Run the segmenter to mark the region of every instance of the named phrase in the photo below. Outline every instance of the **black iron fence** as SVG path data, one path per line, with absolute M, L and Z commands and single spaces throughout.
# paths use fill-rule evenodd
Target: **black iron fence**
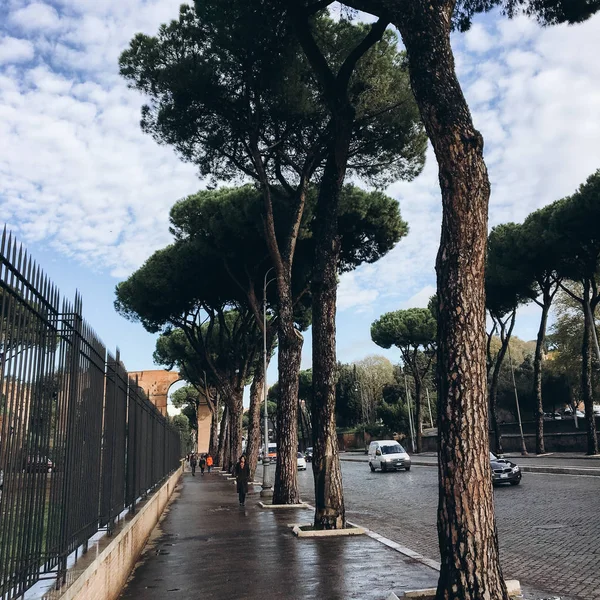
M 179 433 L 145 396 L 135 381 L 129 377 L 117 353 L 114 358 L 82 317 L 82 299 L 77 295 L 73 304 L 61 298 L 59 292 L 5 230 L 0 245 L 0 600 L 8 600 L 20 596 L 41 578 L 56 578 L 59 583 L 64 579 L 69 555 L 81 548 L 86 549 L 88 540 L 101 529 L 111 532 L 118 517 L 126 510 L 135 510 L 136 503 L 178 468 L 182 452 Z

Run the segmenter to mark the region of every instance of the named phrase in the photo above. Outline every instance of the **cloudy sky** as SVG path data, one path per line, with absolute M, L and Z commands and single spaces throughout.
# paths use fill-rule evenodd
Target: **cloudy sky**
M 114 285 L 138 267 L 154 250 L 168 244 L 168 210 L 176 200 L 202 187 L 192 166 L 181 163 L 170 148 L 160 146 L 139 131 L 141 96 L 128 88 L 118 74 L 117 58 L 136 32 L 155 33 L 159 24 L 175 17 L 181 0 L 58 0 L 51 2 L 4 0 L 0 5 L 0 217 L 39 260 L 49 275 L 68 296 L 81 289 L 86 316 L 110 349 L 118 345 L 130 370 L 152 368 L 153 337 L 116 315 L 112 307 Z M 456 35 L 453 41 L 459 74 L 477 126 L 484 135 L 492 189 L 490 224 L 523 220 L 529 212 L 568 194 L 600 165 L 600 66 L 595 48 L 600 44 L 600 15 L 580 26 L 543 29 L 525 18 L 509 21 L 494 13 L 478 19 L 469 33 Z M 385 311 L 424 305 L 434 290 L 434 263 L 439 237 L 441 211 L 435 159 L 429 151 L 426 169 L 415 182 L 394 184 L 387 192 L 399 200 L 403 216 L 410 224 L 410 234 L 385 259 L 343 276 L 339 290 L 338 351 L 340 360 L 351 361 L 380 350 L 370 341 L 369 324 Z M 537 306 L 522 309 L 515 330 L 524 339 L 534 338 L 537 326 Z M 304 367 L 310 364 L 310 335 L 306 335 Z

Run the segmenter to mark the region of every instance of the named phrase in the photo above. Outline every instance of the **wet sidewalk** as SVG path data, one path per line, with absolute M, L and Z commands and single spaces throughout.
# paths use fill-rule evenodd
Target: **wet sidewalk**
M 438 575 L 436 570 L 366 535 L 344 537 L 300 539 L 293 535 L 287 524 L 312 521 L 313 511 L 309 509 L 262 509 L 258 506 L 259 494 L 248 495 L 245 508 L 239 506 L 235 486 L 217 473 L 193 476 L 185 472 L 163 519 L 155 529 L 121 598 L 141 600 L 190 599 L 298 600 L 302 599 L 335 600 L 384 600 L 392 591 L 401 598 L 403 591 L 436 587 Z

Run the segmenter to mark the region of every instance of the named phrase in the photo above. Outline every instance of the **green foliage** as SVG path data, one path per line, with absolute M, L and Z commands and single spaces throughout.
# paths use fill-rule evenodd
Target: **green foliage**
M 183 414 L 179 414 L 172 417 L 171 421 L 179 432 L 182 440 L 183 450 L 186 454 L 192 451 L 194 447 L 194 435 L 192 431 L 188 417 Z
M 493 228 L 488 237 L 488 246 L 485 278 L 486 296 L 486 305 L 491 314 L 496 318 L 500 318 L 511 312 L 520 304 L 527 302 L 536 296 L 533 288 L 533 277 L 529 270 L 525 267 L 526 261 L 522 251 L 522 243 L 523 235 L 522 226 L 512 223 L 507 223 Z
M 138 34 L 120 58 L 121 74 L 135 87 L 151 98 L 142 111 L 142 128 L 160 142 L 172 145 L 184 159 L 197 165 L 201 175 L 225 180 L 247 176 L 258 179 L 255 151 L 262 155 L 269 179 L 296 186 L 299 170 L 310 161 L 312 173 L 322 165 L 331 133 L 328 129 L 330 118 L 322 100 L 318 84 L 294 37 L 289 34 L 284 13 L 268 2 L 249 3 L 239 0 L 224 3 L 213 0 L 180 7 L 179 19 L 161 27 L 156 37 Z M 393 180 L 414 177 L 422 169 L 426 141 L 394 34 L 389 32 L 370 50 L 359 63 L 351 81 L 352 100 L 358 111 L 349 168 L 363 178 L 382 185 Z M 340 62 L 365 34 L 367 25 L 332 20 L 323 14 L 315 18 L 316 37 L 329 63 Z
M 582 400 L 580 386 L 581 380 L 582 358 L 581 352 L 584 329 L 584 316 L 579 303 L 573 300 L 567 293 L 563 292 L 558 294 L 555 304 L 556 308 L 556 319 L 551 327 L 547 345 L 549 352 L 549 358 L 546 362 L 546 368 L 550 370 L 550 374 L 553 379 L 560 380 L 563 387 L 569 391 L 568 395 L 563 402 L 578 402 Z M 592 382 L 596 393 L 600 395 L 600 365 L 598 365 L 596 356 L 593 354 Z M 596 329 L 600 336 L 600 310 L 597 306 L 595 313 Z M 581 294 L 581 286 L 570 284 L 569 289 L 577 295 Z
M 572 196 L 564 199 L 554 204 L 552 213 L 551 226 L 559 239 L 561 251 L 560 262 L 558 270 L 560 275 L 574 281 L 592 280 L 597 281 L 600 276 L 600 229 L 598 225 L 600 221 L 600 169 L 587 179 Z
M 154 253 L 144 264 L 126 280 L 117 285 L 116 292 L 115 309 L 127 319 L 140 322 L 149 331 L 154 333 L 159 331 L 169 324 L 177 326 L 183 322 L 186 315 L 197 311 L 199 307 L 215 307 L 235 301 L 240 294 L 227 277 L 223 277 L 222 266 L 218 263 L 205 260 L 199 263 L 197 250 L 194 246 L 176 243 Z
M 193 345 L 183 329 L 169 329 L 158 338 L 153 358 L 156 363 L 170 368 L 177 367 L 183 378 L 196 386 L 204 386 L 204 377 L 205 373 L 209 376 L 208 383 L 210 387 L 215 386 L 213 367 L 221 377 L 231 380 L 235 379 L 238 372 L 242 376 L 250 377 L 251 372 L 244 373 L 244 367 L 250 355 L 255 354 L 263 341 L 251 317 L 236 311 L 227 311 L 219 319 L 217 323 L 207 322 L 198 328 L 197 334 L 203 348 L 203 352 Z M 248 328 L 249 320 L 252 325 Z M 250 383 L 247 379 L 244 383 Z
M 363 422 L 363 416 L 361 408 L 361 391 L 357 382 L 357 375 L 355 366 L 341 363 L 338 363 L 337 368 L 338 377 L 336 385 L 336 423 L 338 427 L 351 427 Z
M 408 410 L 406 404 L 396 402 L 396 403 L 389 404 L 383 400 L 377 409 L 377 414 L 378 418 L 385 427 L 389 434 L 403 433 L 401 434 L 409 435 L 409 425 Z
M 404 360 L 408 361 L 411 355 L 416 354 L 416 350 L 420 347 L 430 352 L 436 340 L 437 323 L 431 311 L 426 308 L 413 308 L 386 313 L 373 323 L 371 327 L 371 338 L 379 347 L 388 348 L 395 346 L 400 349 Z
M 202 307 L 212 307 L 228 303 L 247 306 L 249 295 L 262 288 L 264 275 L 271 265 L 265 241 L 262 220 L 262 197 L 255 187 L 249 185 L 238 188 L 202 191 L 176 203 L 171 211 L 171 230 L 176 239 L 174 243 L 151 256 L 144 265 L 116 288 L 115 309 L 128 319 L 140 321 L 148 331 L 159 331 L 169 323 L 177 326 L 184 315 Z M 407 225 L 401 218 L 397 201 L 379 192 L 366 192 L 350 184 L 343 187 L 340 203 L 340 227 L 341 251 L 339 272 L 353 270 L 362 262 L 373 262 L 390 250 L 407 231 Z M 308 197 L 294 262 L 292 283 L 294 298 L 304 300 L 296 304 L 295 318 L 298 327 L 304 330 L 310 323 L 310 296 L 306 293 L 312 272 L 314 251 L 312 238 L 313 212 L 316 201 L 316 191 L 312 190 Z M 283 231 L 290 223 L 289 205 L 281 195 L 275 195 L 274 207 Z M 275 289 L 272 285 L 268 299 L 270 307 L 277 308 Z
M 538 283 L 538 291 L 543 291 L 544 287 L 551 287 L 556 279 L 556 271 L 559 263 L 562 250 L 561 233 L 553 225 L 553 214 L 562 201 L 557 201 L 530 214 L 525 220 L 521 228 L 517 247 L 519 254 L 518 258 L 520 269 L 530 273 L 530 278 Z
M 170 398 L 172 405 L 176 408 L 182 408 L 189 404 L 197 406 L 201 399 L 201 395 L 197 388 L 191 385 L 187 385 L 174 391 Z
M 197 430 L 197 413 L 198 407 L 203 398 L 197 388 L 192 385 L 187 385 L 176 390 L 171 396 L 171 403 L 176 408 L 180 408 L 182 412 L 188 419 L 193 430 Z

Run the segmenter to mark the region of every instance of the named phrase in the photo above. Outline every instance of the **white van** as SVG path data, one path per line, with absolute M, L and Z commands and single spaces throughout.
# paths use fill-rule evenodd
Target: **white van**
M 410 457 L 402 446 L 396 440 L 382 440 L 371 442 L 368 450 L 369 464 L 372 473 L 378 468 L 383 472 L 390 470 L 395 470 L 404 469 L 409 472 L 411 465 L 411 461 Z

